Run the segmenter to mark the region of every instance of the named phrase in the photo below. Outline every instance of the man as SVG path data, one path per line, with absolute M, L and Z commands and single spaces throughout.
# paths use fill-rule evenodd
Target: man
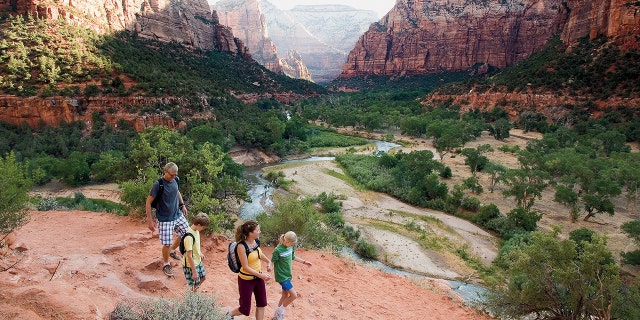
M 164 166 L 163 181 L 163 192 L 159 195 L 160 185 L 158 180 L 154 182 L 146 201 L 146 215 L 149 222 L 149 228 L 153 233 L 157 227 L 162 248 L 163 271 L 168 276 L 173 277 L 173 272 L 169 262 L 169 257 L 180 260 L 175 250 L 179 245 L 181 238 L 189 227 L 188 222 L 186 218 L 187 212 L 182 196 L 179 190 L 177 181 L 178 167 L 175 163 L 169 162 Z M 151 204 L 157 196 L 161 197 L 157 200 L 156 209 L 156 215 L 154 219 L 151 214 Z M 179 235 L 175 240 L 173 235 L 174 231 Z

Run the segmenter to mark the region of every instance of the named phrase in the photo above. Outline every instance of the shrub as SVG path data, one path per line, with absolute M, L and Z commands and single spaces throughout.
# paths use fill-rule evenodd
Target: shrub
M 463 200 L 461 205 L 463 209 L 474 212 L 477 212 L 480 208 L 480 200 L 474 197 L 465 197 Z
M 119 302 L 113 311 L 108 315 L 109 320 L 176 319 L 224 320 L 228 319 L 226 313 L 214 297 L 200 293 L 188 292 L 184 293 L 182 299 L 149 298 L 144 300 Z
M 375 247 L 371 244 L 362 239 L 360 239 L 356 244 L 354 250 L 359 254 L 364 257 L 372 259 L 376 259 L 377 257 L 377 253 Z
M 57 210 L 60 206 L 56 199 L 54 198 L 43 198 L 37 203 L 37 207 L 38 211 L 44 211 Z

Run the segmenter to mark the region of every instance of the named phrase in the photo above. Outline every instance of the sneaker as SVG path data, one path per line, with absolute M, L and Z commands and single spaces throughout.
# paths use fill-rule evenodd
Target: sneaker
M 171 251 L 169 255 L 170 255 L 170 257 L 176 260 L 181 260 L 181 259 L 176 252 L 177 251 Z
M 172 277 L 174 275 L 172 269 L 170 265 L 166 265 L 163 267 L 163 271 L 167 276 Z

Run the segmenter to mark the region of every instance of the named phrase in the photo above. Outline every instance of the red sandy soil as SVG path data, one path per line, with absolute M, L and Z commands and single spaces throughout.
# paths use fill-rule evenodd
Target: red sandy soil
M 8 270 L 0 273 L 0 319 L 106 319 L 117 303 L 126 299 L 157 297 L 175 298 L 184 293 L 187 286 L 180 267 L 173 259 L 175 278 L 167 278 L 160 269 L 160 246 L 157 234 L 152 234 L 144 222 L 127 217 L 120 217 L 104 213 L 77 211 L 30 211 L 30 222 L 17 231 L 10 239 L 10 248 L 0 265 Z M 488 320 L 490 317 L 464 305 L 445 283 L 439 280 L 392 275 L 335 256 L 330 253 L 300 249 L 297 255 L 314 263 L 311 267 L 294 263 L 294 285 L 302 297 L 287 308 L 287 319 L 466 319 Z M 237 301 L 236 276 L 226 266 L 226 250 L 228 241 L 224 236 L 214 235 L 203 240 L 207 278 L 201 287 L 201 292 L 215 296 L 225 308 L 236 307 Z M 267 284 L 269 304 L 266 308 L 266 319 L 270 319 L 280 294 L 279 284 L 271 282 Z M 251 317 L 236 317 L 236 319 L 253 319 L 253 309 Z M 270 254 L 273 248 L 265 247 L 265 253 Z

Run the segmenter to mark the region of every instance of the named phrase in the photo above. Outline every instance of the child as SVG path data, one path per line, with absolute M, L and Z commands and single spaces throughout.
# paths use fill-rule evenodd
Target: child
M 210 220 L 207 214 L 200 212 L 193 219 L 193 224 L 187 229 L 186 233 L 191 233 L 193 237 L 187 235 L 184 239 L 184 244 L 185 252 L 182 258 L 183 267 L 183 271 L 188 284 L 194 293 L 205 280 L 206 275 L 202 260 L 205 255 L 201 252 L 200 241 L 200 231 L 204 230 L 210 223 Z
M 277 247 L 273 251 L 271 260 L 274 264 L 274 268 L 275 280 L 282 286 L 282 295 L 279 301 L 274 317 L 277 320 L 284 320 L 284 309 L 299 296 L 293 288 L 291 281 L 292 277 L 292 261 L 297 261 L 310 266 L 313 264 L 309 261 L 295 257 L 295 246 L 297 242 L 297 237 L 296 233 L 292 231 L 288 231 L 288 232 L 280 236 L 279 243 Z

